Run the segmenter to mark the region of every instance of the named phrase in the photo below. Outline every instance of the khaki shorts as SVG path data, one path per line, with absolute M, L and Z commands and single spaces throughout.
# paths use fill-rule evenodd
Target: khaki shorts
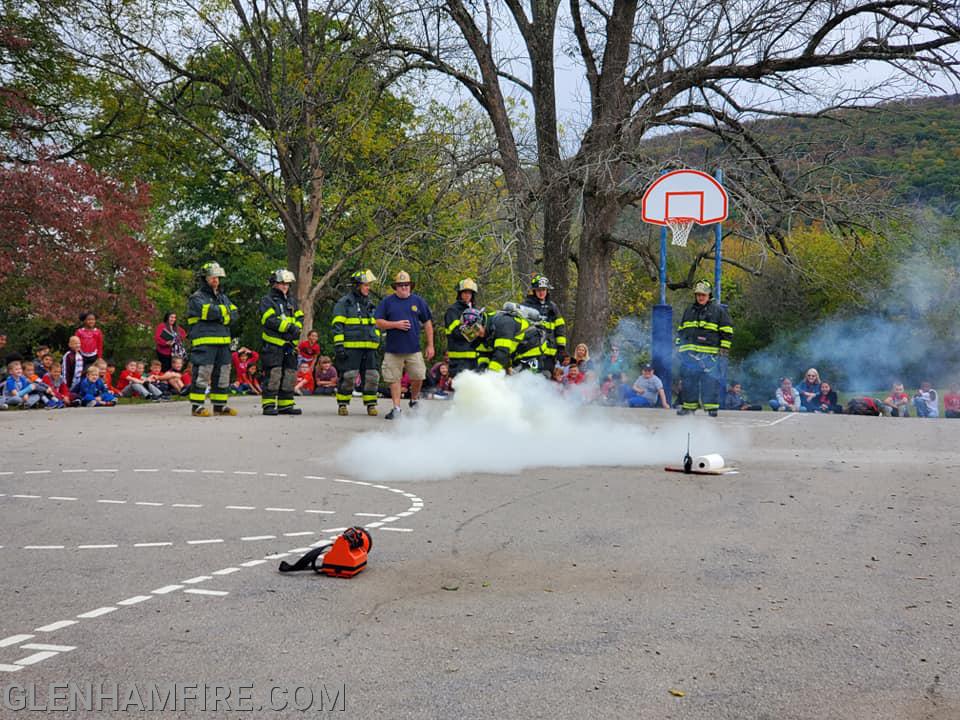
M 382 365 L 382 372 L 383 380 L 389 384 L 400 382 L 405 367 L 411 380 L 424 380 L 426 375 L 426 366 L 421 353 L 402 354 L 392 353 L 385 353 Z

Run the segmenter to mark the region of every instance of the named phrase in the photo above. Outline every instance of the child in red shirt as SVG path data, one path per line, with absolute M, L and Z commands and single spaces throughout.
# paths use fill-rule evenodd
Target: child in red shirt
M 313 371 L 309 361 L 301 361 L 296 376 L 296 383 L 294 389 L 294 393 L 298 395 L 312 395 L 314 392 L 314 382 Z
M 948 392 L 943 397 L 945 411 L 944 416 L 948 418 L 960 418 L 960 385 L 954 383 L 949 386 Z
M 311 370 L 315 367 L 317 359 L 320 355 L 321 349 L 318 340 L 319 336 L 317 331 L 312 330 L 307 334 L 307 339 L 299 343 L 297 347 L 298 353 L 298 362 L 301 363 L 305 361 L 309 363 Z
M 154 384 L 143 378 L 138 369 L 138 363 L 134 360 L 130 360 L 121 374 L 116 386 L 122 397 L 130 397 L 135 394 L 147 399 L 157 400 L 161 398 L 162 393 Z
M 104 345 L 104 337 L 102 332 L 96 325 L 97 320 L 95 313 L 88 311 L 80 314 L 81 327 L 73 334 L 80 339 L 80 352 L 83 357 L 84 369 L 88 367 L 103 355 Z
M 905 391 L 904 385 L 898 382 L 893 384 L 890 394 L 884 399 L 884 403 L 895 407 L 898 411 L 898 417 L 909 417 L 909 408 L 911 404 L 910 396 Z
M 59 364 L 54 364 L 42 378 L 42 382 L 49 387 L 54 397 L 62 403 L 62 406 L 71 404 L 73 400 L 68 388 L 62 377 L 62 372 Z
M 235 381 L 231 387 L 234 392 L 242 394 L 259 392 L 251 375 L 251 370 L 259 360 L 259 353 L 242 346 L 239 350 L 232 353 L 232 362 L 235 373 Z

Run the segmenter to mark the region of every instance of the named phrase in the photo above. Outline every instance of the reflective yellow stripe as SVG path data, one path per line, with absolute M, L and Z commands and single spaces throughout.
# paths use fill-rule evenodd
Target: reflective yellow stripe
M 230 337 L 226 336 L 219 336 L 215 337 L 201 337 L 192 339 L 192 343 L 194 346 L 199 345 L 229 345 L 231 341 Z
M 731 341 L 725 339 L 720 341 L 720 347 L 722 348 L 729 349 L 731 346 Z
M 719 328 L 716 323 L 705 321 L 688 321 L 681 324 L 678 329 L 681 330 L 695 328 L 718 331 L 724 328 Z M 732 328 L 730 328 L 728 332 L 732 332 Z
M 551 349 L 547 347 L 545 343 L 544 344 L 533 348 L 516 356 L 520 359 L 537 356 L 544 354 L 550 354 Z M 552 354 L 555 354 L 555 349 Z
M 210 393 L 209 397 L 213 402 L 220 403 L 226 403 L 229 398 L 229 394 Z
M 219 307 L 223 324 L 229 324 L 230 320 L 230 313 L 225 305 L 220 304 Z
M 294 405 L 295 401 L 291 399 L 279 399 L 278 402 L 278 406 L 282 408 L 283 407 L 290 407 Z
M 262 397 L 261 402 L 262 406 L 276 405 L 276 398 L 272 398 Z
M 447 354 L 450 359 L 472 359 L 477 357 L 478 353 L 475 351 L 449 351 Z
M 339 323 L 347 325 L 371 325 L 375 324 L 375 318 L 350 318 L 343 316 L 335 316 L 332 320 L 333 324 Z
M 494 348 L 506 348 L 512 352 L 516 349 L 517 345 L 518 344 L 516 340 L 508 338 L 497 338 L 494 343 Z
M 455 330 L 461 323 L 459 318 L 455 320 L 449 325 L 445 328 L 446 334 L 452 334 Z
M 338 403 L 347 403 L 351 400 L 352 396 L 351 394 L 345 394 L 335 393 L 335 397 Z
M 556 323 L 552 321 L 542 321 L 540 325 L 546 329 L 552 330 L 556 328 Z
M 303 311 L 302 311 L 298 309 L 294 313 L 294 318 L 302 318 L 304 315 Z
M 558 327 L 564 325 L 565 325 L 565 321 L 563 317 L 559 317 L 555 322 L 555 326 Z
M 333 338 L 333 342 L 336 344 L 338 343 L 342 343 L 344 340 L 344 335 L 342 334 L 335 334 Z
M 488 365 L 488 369 L 492 371 L 499 372 L 504 372 L 504 367 L 498 362 L 490 361 Z
M 718 347 L 705 346 L 694 344 L 685 344 L 678 348 L 679 352 L 698 352 L 706 354 L 718 354 Z
M 210 304 L 203 304 L 201 310 L 201 319 L 205 321 L 208 317 L 209 310 L 211 306 Z
M 705 402 L 704 401 L 703 406 L 705 410 L 715 410 L 719 409 L 719 404 L 717 403 L 709 403 Z
M 202 404 L 205 400 L 205 395 L 202 393 L 194 393 L 190 392 L 189 397 L 190 401 L 197 402 Z
M 379 342 L 373 341 L 345 341 L 342 345 L 346 348 L 352 348 L 375 349 L 379 348 Z
M 548 346 L 547 345 L 543 351 L 543 354 L 545 354 L 549 356 L 554 356 L 557 354 L 558 350 L 555 348 Z
M 271 307 L 262 315 L 260 321 L 263 325 L 269 317 L 275 314 L 275 309 Z
M 362 394 L 362 401 L 366 404 L 372 404 L 376 402 L 377 398 L 376 394 Z
M 266 333 L 261 333 L 262 340 L 270 344 L 280 346 L 284 346 L 288 342 L 283 339 L 270 336 Z
M 283 333 L 287 331 L 292 323 L 291 319 L 285 317 L 281 319 L 279 326 L 279 332 Z
M 201 318 L 195 317 L 188 317 L 187 321 L 189 325 L 193 325 L 199 322 Z
M 237 306 L 232 303 L 230 305 L 230 309 L 231 311 L 235 311 L 238 309 Z
M 566 338 L 565 336 L 560 336 L 556 338 L 556 342 L 558 346 L 565 347 L 567 343 Z

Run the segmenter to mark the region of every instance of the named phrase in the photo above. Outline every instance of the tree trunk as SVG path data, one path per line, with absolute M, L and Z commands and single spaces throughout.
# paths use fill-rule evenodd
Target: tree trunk
M 593 353 L 600 353 L 607 333 L 610 319 L 609 283 L 610 267 L 617 247 L 608 240 L 620 213 L 619 203 L 614 195 L 584 195 L 584 227 L 580 242 L 579 259 L 579 277 L 577 291 L 573 343 L 585 342 Z
M 310 297 L 313 281 L 316 247 L 316 243 L 303 238 L 287 238 L 288 265 L 295 274 L 297 280 L 293 288 L 294 295 L 300 308 L 304 313 L 301 339 L 305 339 L 307 333 L 314 328 L 314 307 Z

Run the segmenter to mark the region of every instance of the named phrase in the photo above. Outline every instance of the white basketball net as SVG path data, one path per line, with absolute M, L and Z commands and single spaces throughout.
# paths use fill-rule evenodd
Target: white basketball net
M 681 217 L 676 218 L 666 218 L 666 224 L 671 231 L 671 244 L 685 247 L 692 228 L 695 222 L 695 218 Z

